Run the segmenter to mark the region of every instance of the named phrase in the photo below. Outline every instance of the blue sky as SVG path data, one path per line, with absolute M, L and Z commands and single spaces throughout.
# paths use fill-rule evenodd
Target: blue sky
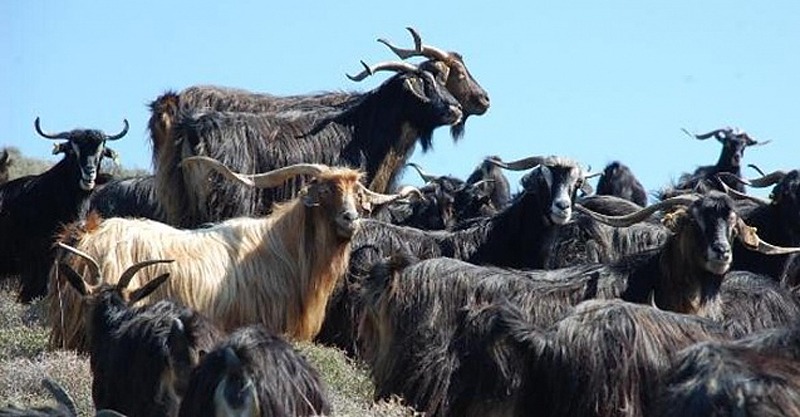
M 126 117 L 132 125 L 128 136 L 113 144 L 126 166 L 150 169 L 146 105 L 166 90 L 179 90 L 194 84 L 215 84 L 277 94 L 297 94 L 335 90 L 368 90 L 378 85 L 388 76 L 383 73 L 357 84 L 343 74 L 359 72 L 361 59 L 369 63 L 395 58 L 376 38 L 383 37 L 410 47 L 406 26 L 416 26 L 426 43 L 462 53 L 472 74 L 491 95 L 491 109 L 483 116 L 470 118 L 464 139 L 453 145 L 446 128 L 436 130 L 433 152 L 411 158 L 432 172 L 465 177 L 484 156 L 494 154 L 509 160 L 536 154 L 556 154 L 575 158 L 597 170 L 616 158 L 629 165 L 649 190 L 660 188 L 682 172 L 715 162 L 721 147 L 714 141 L 693 141 L 679 130 L 706 131 L 729 125 L 741 127 L 755 137 L 774 143 L 747 151 L 744 159 L 767 170 L 797 168 L 797 126 L 800 90 L 800 3 L 789 1 L 760 2 L 737 0 L 601 1 L 519 2 L 410 1 L 385 3 L 343 0 L 334 2 L 293 1 L 275 2 L 137 1 L 133 2 L 12 0 L 0 2 L 0 145 L 18 146 L 26 155 L 50 158 L 52 142 L 38 137 L 33 130 L 34 117 L 41 116 L 43 129 L 54 131 L 88 126 L 116 133 Z

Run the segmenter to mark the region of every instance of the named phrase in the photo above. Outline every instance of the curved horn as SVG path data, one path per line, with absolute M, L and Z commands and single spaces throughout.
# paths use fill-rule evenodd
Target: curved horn
M 767 255 L 782 255 L 787 254 L 800 253 L 800 247 L 779 247 L 763 241 L 757 234 L 756 228 L 748 225 L 739 217 L 737 224 L 737 230 L 739 231 L 738 238 L 748 249 Z
M 94 417 L 126 417 L 126 416 L 114 410 L 108 409 L 103 409 L 98 411 L 97 411 Z
M 451 59 L 451 54 L 438 48 L 428 45 L 424 45 L 418 32 L 412 27 L 405 28 L 410 32 L 414 40 L 415 45 L 415 49 L 407 49 L 396 47 L 384 39 L 378 39 L 378 42 L 382 43 L 388 47 L 397 55 L 402 59 L 405 59 L 416 56 L 423 56 L 430 59 L 443 61 L 447 61 Z
M 761 205 L 770 205 L 771 202 L 754 196 L 743 193 L 728 186 L 721 178 L 729 178 L 739 183 L 747 185 L 748 181 L 740 178 L 734 174 L 728 173 L 717 173 L 716 178 L 718 183 L 723 189 L 726 194 L 739 200 L 749 200 Z
M 618 216 L 609 216 L 595 212 L 579 204 L 575 204 L 576 209 L 596 220 L 602 223 L 615 227 L 626 227 L 642 221 L 654 213 L 660 210 L 665 210 L 678 205 L 689 205 L 701 197 L 695 195 L 683 196 L 684 195 L 670 198 L 637 211 L 626 215 Z
M 69 132 L 64 132 L 56 134 L 47 133 L 43 132 L 40 126 L 40 118 L 37 116 L 34 124 L 36 132 L 41 136 L 45 138 L 52 139 L 69 139 Z
M 105 135 L 105 140 L 110 141 L 117 140 L 123 137 L 127 134 L 129 128 L 129 124 L 127 120 L 128 119 L 123 119 L 124 127 L 122 131 L 115 135 Z
M 687 130 L 683 128 L 681 130 L 688 135 L 696 139 L 700 140 L 704 140 L 708 139 L 712 137 L 716 137 L 717 134 L 721 132 L 726 132 L 730 130 L 731 129 L 726 128 L 718 129 L 712 131 L 704 134 L 693 134 L 691 133 Z
M 766 175 L 763 170 L 759 169 L 761 168 L 754 164 L 748 164 L 747 166 L 752 169 L 759 173 L 758 174 L 762 176 L 762 177 Z
M 58 246 L 86 260 L 90 269 L 93 278 L 100 278 L 100 268 L 96 260 L 90 255 L 78 249 L 60 242 L 56 242 Z
M 389 203 L 416 193 L 420 199 L 424 200 L 424 196 L 422 194 L 417 188 L 409 186 L 408 187 L 404 187 L 396 194 L 383 194 L 375 192 L 360 184 L 359 184 L 362 191 L 369 200 L 372 205 L 380 205 Z
M 425 172 L 424 171 L 418 164 L 414 163 L 407 163 L 406 165 L 414 168 L 425 182 L 430 182 L 435 180 L 440 177 Z
M 360 73 L 354 76 L 347 74 L 345 74 L 350 80 L 359 82 L 378 71 L 410 72 L 417 72 L 418 68 L 414 65 L 406 62 L 392 61 L 387 61 L 379 63 L 371 67 L 367 65 L 363 60 L 361 63 L 365 69 Z
M 68 409 L 72 416 L 78 416 L 76 405 L 74 400 L 66 391 L 62 386 L 55 381 L 49 378 L 43 378 L 42 383 L 43 387 L 51 393 L 56 400 L 58 404 L 62 405 Z
M 140 270 L 148 266 L 160 263 L 171 263 L 175 260 L 149 260 L 147 261 L 143 261 L 135 264 L 126 269 L 121 275 L 117 284 L 117 289 L 125 289 L 129 284 L 134 275 Z
M 486 159 L 486 161 L 492 164 L 502 168 L 510 170 L 519 171 L 530 169 L 538 165 L 545 164 L 548 158 L 539 156 L 533 156 L 510 162 L 504 162 L 499 159 Z
M 592 178 L 597 177 L 603 174 L 603 172 L 596 172 L 584 176 L 584 179 L 588 179 Z
M 731 173 L 719 173 L 718 176 L 723 176 L 745 185 L 757 188 L 765 188 L 778 183 L 788 174 L 781 170 L 776 170 L 776 171 L 758 178 L 750 180 L 741 178 Z
M 282 184 L 288 179 L 300 175 L 305 175 L 316 176 L 329 170 L 327 166 L 319 164 L 297 164 L 273 170 L 266 173 L 249 175 L 236 173 L 220 162 L 212 158 L 204 156 L 192 156 L 184 159 L 181 163 L 181 165 L 188 163 L 198 163 L 206 165 L 228 179 L 233 180 L 242 184 L 258 188 L 269 188 L 278 186 Z

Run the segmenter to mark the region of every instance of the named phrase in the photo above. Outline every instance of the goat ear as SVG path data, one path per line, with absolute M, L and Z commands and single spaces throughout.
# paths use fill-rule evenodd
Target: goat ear
M 53 155 L 56 155 L 60 153 L 66 153 L 69 148 L 68 142 L 63 142 L 65 143 L 60 143 L 54 144 L 52 152 Z
M 674 233 L 677 233 L 683 224 L 683 220 L 686 215 L 686 208 L 681 208 L 665 214 L 662 220 L 662 224 Z
M 407 90 L 416 96 L 422 101 L 425 102 L 429 101 L 429 100 L 425 93 L 424 84 L 422 80 L 417 77 L 411 77 L 405 79 L 404 86 Z
M 66 276 L 68 282 L 78 291 L 81 296 L 85 296 L 89 293 L 86 282 L 83 279 L 72 267 L 65 263 L 61 262 L 58 264 L 59 272 L 65 276 Z
M 757 235 L 757 228 L 747 225 L 740 217 L 736 224 L 736 229 L 738 238 L 742 243 L 751 248 L 758 248 L 760 239 Z
M 128 305 L 132 305 L 151 294 L 154 291 L 169 278 L 170 274 L 168 272 L 157 277 L 150 281 L 146 284 L 139 288 L 131 292 L 128 302 Z

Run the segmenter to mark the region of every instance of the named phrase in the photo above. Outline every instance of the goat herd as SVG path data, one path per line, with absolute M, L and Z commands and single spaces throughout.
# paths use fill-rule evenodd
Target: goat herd
M 467 117 L 487 112 L 489 96 L 469 73 L 461 55 L 424 44 L 419 34 L 409 27 L 415 45 L 407 50 L 381 39 L 400 59 L 365 67 L 354 82 L 384 70 L 394 74 L 373 91 L 280 97 L 212 86 L 197 86 L 161 95 L 151 105 L 150 127 L 155 175 L 117 180 L 98 172 L 102 158 L 117 156 L 106 144 L 124 137 L 129 125 L 113 136 L 94 129 L 47 134 L 35 120 L 38 135 L 59 142 L 53 151 L 65 157 L 47 172 L 6 182 L 0 189 L 0 275 L 21 277 L 20 301 L 46 296 L 52 348 L 89 352 L 93 377 L 93 400 L 99 414 L 137 416 L 285 416 L 331 414 L 331 406 L 317 372 L 283 338 L 314 341 L 339 347 L 368 365 L 376 387 L 375 398 L 398 395 L 414 408 L 430 416 L 655 416 L 800 415 L 800 260 L 800 173 L 778 171 L 755 180 L 743 180 L 739 167 L 745 147 L 760 144 L 743 132 L 729 127 L 693 137 L 718 140 L 724 147 L 718 163 L 686 175 L 649 206 L 644 190 L 625 166 L 615 162 L 606 168 L 594 194 L 581 163 L 562 157 L 540 155 L 509 162 L 495 156 L 482 161 L 467 181 L 431 174 L 408 161 L 416 143 L 428 151 L 436 127 L 450 125 L 454 141 L 462 137 Z M 397 187 L 398 174 L 411 164 L 426 182 L 421 188 Z M 512 197 L 503 170 L 525 171 L 519 193 Z M 746 194 L 745 186 L 774 186 L 769 202 Z M 75 415 L 74 407 L 64 400 L 56 410 L 27 411 L 33 415 Z M 26 411 L 9 406 L 0 415 L 23 415 Z M 426 59 L 417 65 L 405 60 L 417 55 Z M 69 397 L 51 383 L 57 398 Z

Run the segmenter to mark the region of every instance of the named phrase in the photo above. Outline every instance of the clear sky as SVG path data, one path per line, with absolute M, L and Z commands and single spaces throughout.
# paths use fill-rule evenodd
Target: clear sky
M 748 150 L 744 160 L 768 170 L 797 168 L 800 143 L 797 132 L 800 103 L 800 2 L 735 0 L 488 2 L 407 0 L 402 2 L 330 1 L 71 1 L 9 0 L 0 3 L 0 145 L 18 146 L 25 155 L 51 158 L 52 142 L 36 136 L 32 121 L 40 115 L 44 130 L 58 131 L 87 126 L 117 133 L 126 117 L 132 126 L 128 136 L 113 144 L 125 166 L 150 169 L 146 105 L 166 90 L 179 90 L 195 84 L 217 84 L 282 95 L 335 90 L 370 90 L 387 78 L 383 73 L 356 84 L 343 75 L 360 71 L 359 59 L 371 63 L 395 58 L 376 38 L 384 37 L 404 46 L 412 45 L 405 26 L 415 26 L 428 44 L 462 53 L 472 74 L 491 96 L 491 109 L 483 116 L 470 118 L 464 139 L 453 145 L 446 127 L 436 130 L 433 151 L 411 157 L 432 172 L 465 177 L 484 156 L 494 154 L 508 160 L 538 154 L 556 154 L 575 158 L 597 170 L 616 158 L 629 165 L 650 191 L 698 165 L 715 163 L 720 147 L 715 141 L 697 142 L 682 134 L 680 128 L 701 132 L 729 125 L 740 127 L 759 140 L 773 139 L 773 144 Z

